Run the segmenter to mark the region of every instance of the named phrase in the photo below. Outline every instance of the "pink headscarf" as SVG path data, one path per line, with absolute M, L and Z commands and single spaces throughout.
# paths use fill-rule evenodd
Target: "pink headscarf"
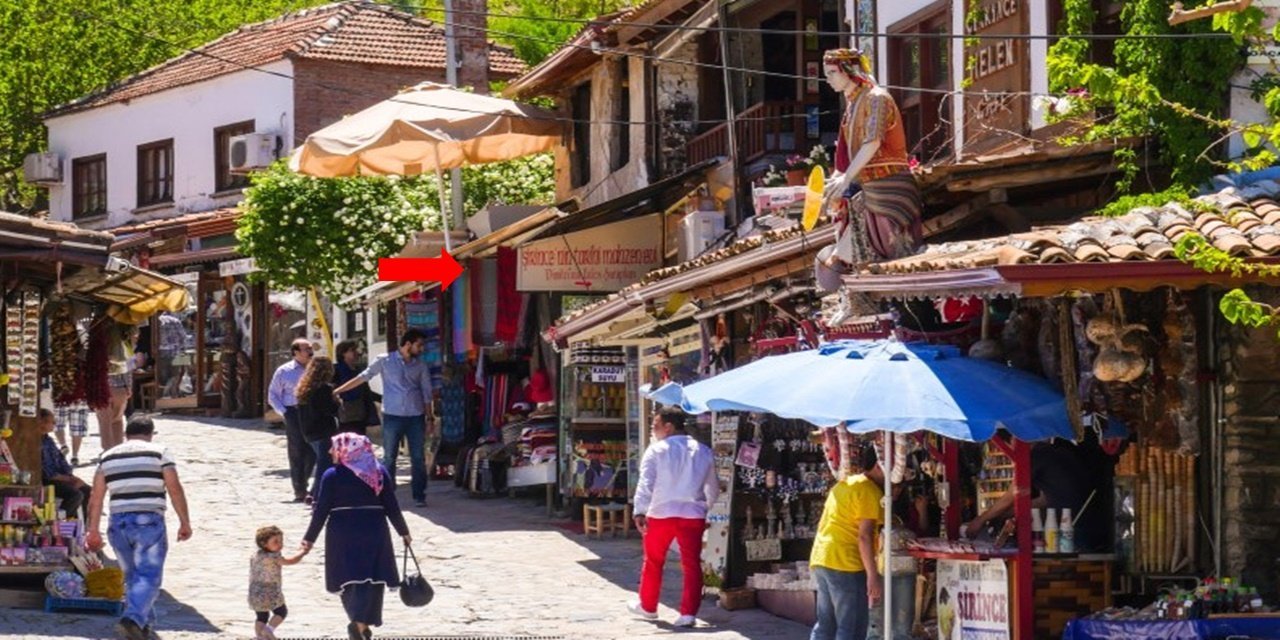
M 359 434 L 343 432 L 331 437 L 332 446 L 338 455 L 338 463 L 350 469 L 364 482 L 373 489 L 375 495 L 380 494 L 383 487 L 383 482 L 381 469 L 374 455 L 371 443 L 367 437 Z

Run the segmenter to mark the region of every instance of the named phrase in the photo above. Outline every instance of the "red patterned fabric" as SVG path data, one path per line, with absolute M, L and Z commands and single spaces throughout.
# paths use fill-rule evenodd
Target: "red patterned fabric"
M 517 253 L 515 249 L 507 247 L 499 247 L 497 253 L 497 312 L 494 333 L 495 340 L 507 344 L 513 344 L 517 336 L 523 309 L 523 296 L 516 290 L 517 260 Z

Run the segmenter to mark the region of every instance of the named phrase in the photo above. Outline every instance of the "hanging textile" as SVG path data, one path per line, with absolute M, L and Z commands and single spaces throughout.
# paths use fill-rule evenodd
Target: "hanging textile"
M 490 376 L 485 391 L 485 411 L 484 424 L 486 428 L 486 435 L 497 435 L 497 431 L 501 426 L 503 416 L 508 406 L 507 401 L 510 381 L 508 376 L 504 374 Z
M 489 259 L 471 260 L 470 271 L 472 322 L 472 342 L 482 345 L 493 345 L 496 341 L 495 337 L 498 311 L 498 270 L 496 261 Z
M 464 441 L 466 427 L 467 409 L 466 405 L 467 393 L 464 385 L 456 381 L 449 381 L 440 389 L 442 438 L 445 444 L 454 445 Z
M 507 247 L 498 247 L 496 265 L 497 272 L 496 277 L 497 310 L 495 322 L 494 341 L 512 345 L 516 340 L 525 298 L 516 290 L 517 262 L 517 250 Z
M 453 297 L 452 330 L 452 350 L 459 360 L 465 359 L 465 355 L 473 349 L 472 332 L 472 314 L 470 280 L 468 273 L 464 271 L 450 290 Z

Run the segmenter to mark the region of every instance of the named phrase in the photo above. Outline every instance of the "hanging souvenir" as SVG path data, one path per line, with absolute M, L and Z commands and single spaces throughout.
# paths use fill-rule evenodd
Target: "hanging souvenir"
M 38 374 L 39 362 L 40 294 L 35 291 L 26 291 L 22 297 L 21 334 L 21 367 L 19 413 L 22 417 L 33 418 L 37 416 L 39 397 Z

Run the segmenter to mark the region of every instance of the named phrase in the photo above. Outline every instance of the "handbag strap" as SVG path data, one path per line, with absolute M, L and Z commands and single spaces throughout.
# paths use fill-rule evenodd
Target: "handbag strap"
M 413 552 L 410 545 L 406 544 L 404 548 L 403 560 L 402 575 L 407 575 L 407 568 L 409 559 L 412 558 L 415 566 L 415 570 L 421 575 L 421 569 L 415 554 Z

